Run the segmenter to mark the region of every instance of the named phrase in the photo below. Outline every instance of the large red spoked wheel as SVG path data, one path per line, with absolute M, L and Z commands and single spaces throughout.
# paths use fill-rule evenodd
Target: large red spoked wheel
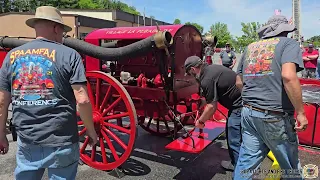
M 129 158 L 132 151 L 137 133 L 137 117 L 134 105 L 130 96 L 124 87 L 120 84 L 118 80 L 107 74 L 99 71 L 93 71 L 86 74 L 88 81 L 87 85 L 88 89 L 88 92 L 93 109 L 93 115 L 94 125 L 99 138 L 98 144 L 92 147 L 88 146 L 89 139 L 86 135 L 86 130 L 81 120 L 78 121 L 80 141 L 82 141 L 80 149 L 80 157 L 82 161 L 91 167 L 101 170 L 111 170 L 117 168 Z
M 145 130 L 153 135 L 165 137 L 166 136 L 172 135 L 174 132 L 174 128 L 176 127 L 178 131 L 182 129 L 182 126 L 178 123 L 174 124 L 174 118 L 170 111 L 166 110 L 162 110 L 162 112 L 158 107 L 158 111 L 154 113 L 158 117 L 153 117 L 147 114 L 144 115 L 146 116 L 140 116 L 139 119 L 139 125 Z M 187 110 L 186 106 L 181 105 L 177 105 L 177 115 L 179 115 L 186 112 Z M 185 122 L 185 118 L 181 120 L 184 125 Z

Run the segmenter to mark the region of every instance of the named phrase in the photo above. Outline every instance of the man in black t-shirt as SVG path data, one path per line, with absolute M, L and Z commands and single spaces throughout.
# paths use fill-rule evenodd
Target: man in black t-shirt
M 204 128 L 205 121 L 211 118 L 217 109 L 217 104 L 218 102 L 229 110 L 227 124 L 226 132 L 228 145 L 229 154 L 231 159 L 231 163 L 229 162 L 223 161 L 221 165 L 226 169 L 233 170 L 238 159 L 239 151 L 241 143 L 241 130 L 240 126 L 241 118 L 241 111 L 242 107 L 241 92 L 236 85 L 236 73 L 230 69 L 226 67 L 219 65 L 211 64 L 213 65 L 208 65 L 202 61 L 199 57 L 195 56 L 191 56 L 186 59 L 184 66 L 185 66 L 186 74 L 194 76 L 200 84 L 201 96 L 204 96 L 207 104 L 202 115 L 195 123 L 196 127 L 200 128 Z

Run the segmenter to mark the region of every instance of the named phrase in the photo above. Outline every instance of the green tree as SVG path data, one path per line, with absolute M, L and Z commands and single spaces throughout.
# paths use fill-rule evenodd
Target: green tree
M 307 38 L 307 42 L 306 40 L 304 44 L 305 46 L 309 43 L 313 43 L 315 47 L 320 47 L 320 35 L 316 36 L 314 36 L 308 39 Z
M 208 33 L 209 34 L 212 36 L 216 36 L 218 38 L 218 42 L 217 47 L 219 48 L 224 47 L 227 42 L 233 45 L 232 42 L 232 37 L 228 29 L 228 28 L 227 24 L 219 22 L 215 23 L 216 24 L 211 25 L 210 29 Z
M 241 23 L 243 35 L 239 37 L 235 37 L 237 38 L 237 42 L 240 47 L 245 47 L 249 45 L 249 44 L 258 40 L 259 40 L 259 37 L 257 31 L 261 26 L 262 25 L 258 23 L 260 22 L 256 22 L 244 23 L 243 22 Z
M 78 7 L 81 9 L 97 9 L 99 7 L 98 4 L 95 3 L 91 0 L 79 0 L 78 3 Z
M 203 31 L 203 26 L 200 25 L 196 23 L 187 22 L 184 24 L 188 25 L 192 25 L 196 27 L 202 35 Z
M 135 7 L 131 6 L 128 5 L 118 0 L 40 0 L 42 1 L 36 0 L 3 0 L 1 1 L 0 2 L 0 13 L 9 12 L 13 11 L 14 12 L 26 12 L 26 11 L 30 12 L 35 11 L 36 7 L 47 5 L 48 5 L 63 9 L 63 8 L 67 8 L 71 9 L 75 8 L 86 9 L 99 9 L 120 10 L 133 14 L 138 15 L 141 13 L 137 11 Z
M 175 19 L 173 23 L 174 24 L 181 24 L 181 20 L 179 19 Z

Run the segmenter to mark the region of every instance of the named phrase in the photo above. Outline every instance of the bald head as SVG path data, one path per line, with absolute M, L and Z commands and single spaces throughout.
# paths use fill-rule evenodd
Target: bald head
M 51 21 L 45 20 L 37 20 L 34 26 L 34 28 L 36 32 L 36 37 L 39 38 L 43 37 L 44 38 L 61 43 L 62 43 L 63 34 L 64 30 L 62 25 Z

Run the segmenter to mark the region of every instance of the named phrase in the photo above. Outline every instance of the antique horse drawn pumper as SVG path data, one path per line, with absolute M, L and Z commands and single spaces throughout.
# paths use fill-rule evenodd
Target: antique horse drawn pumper
M 204 48 L 202 36 L 194 26 L 188 25 L 169 25 L 167 26 L 127 27 L 102 29 L 95 30 L 87 35 L 84 41 L 68 37 L 64 37 L 64 44 L 78 51 L 83 57 L 88 79 L 88 90 L 93 109 L 93 115 L 95 128 L 99 136 L 99 142 L 96 146 L 88 147 L 89 140 L 85 133 L 86 131 L 80 118 L 78 122 L 81 141 L 80 155 L 83 162 L 94 168 L 102 170 L 111 170 L 117 168 L 127 160 L 132 152 L 137 134 L 137 125 L 152 134 L 159 136 L 171 136 L 175 140 L 166 146 L 167 149 L 195 153 L 200 152 L 224 132 L 225 124 L 215 121 L 207 121 L 204 130 L 194 129 L 188 132 L 183 126 L 192 125 L 202 112 L 198 109 L 201 100 L 197 83 L 193 78 L 185 76 L 183 67 L 185 59 L 189 56 L 194 55 L 202 57 Z M 0 44 L 2 48 L 2 53 L 0 47 L 0 55 L 3 56 L 6 50 L 19 46 L 27 42 L 16 38 L 0 37 Z M 212 118 L 219 119 L 225 119 L 226 111 L 223 107 L 219 105 L 220 111 Z M 218 38 L 211 38 L 209 44 L 214 47 Z M 178 131 L 184 132 L 182 136 L 178 138 Z

